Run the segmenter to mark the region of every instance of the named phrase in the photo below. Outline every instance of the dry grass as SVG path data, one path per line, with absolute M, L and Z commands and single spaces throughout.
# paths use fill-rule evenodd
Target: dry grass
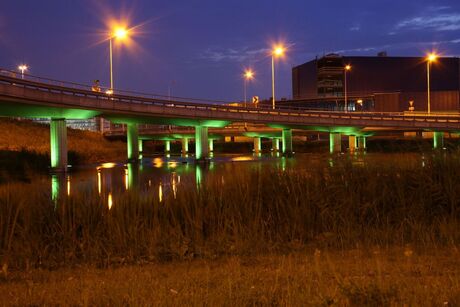
M 1 119 L 0 122 L 0 150 L 11 151 L 23 151 L 49 155 L 50 149 L 50 133 L 49 126 L 28 121 L 20 121 L 9 119 Z M 87 131 L 76 130 L 68 128 L 68 141 L 69 157 L 77 162 L 83 163 L 107 161 L 126 158 L 126 144 L 122 142 L 112 142 L 105 139 L 98 133 Z
M 11 275 L 8 280 L 0 283 L 0 295 L 5 305 L 100 305 L 118 306 L 123 305 L 141 306 L 151 305 L 174 306 L 279 306 L 333 305 L 372 306 L 458 306 L 460 302 L 460 255 L 457 249 L 433 250 L 421 255 L 410 247 L 402 249 L 356 249 L 345 252 L 314 251 L 284 255 L 272 255 L 252 257 L 227 257 L 220 259 L 126 266 L 109 269 L 101 269 L 86 266 L 55 271 L 35 270 Z

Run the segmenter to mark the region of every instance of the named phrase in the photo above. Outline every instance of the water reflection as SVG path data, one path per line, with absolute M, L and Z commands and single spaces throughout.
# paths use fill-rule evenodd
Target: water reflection
M 194 158 L 175 157 L 171 158 L 163 157 L 158 157 L 151 159 L 144 159 L 142 163 L 130 163 L 126 164 L 106 163 L 93 167 L 85 167 L 74 170 L 68 175 L 58 173 L 51 175 L 51 185 L 50 189 L 51 199 L 57 204 L 59 199 L 70 197 L 76 197 L 93 193 L 100 196 L 102 203 L 110 208 L 117 202 L 117 198 L 126 193 L 136 193 L 142 196 L 149 196 L 153 195 L 161 202 L 166 202 L 167 198 L 176 199 L 182 190 L 200 190 L 207 181 L 225 184 L 227 177 L 234 174 L 272 169 L 284 171 L 292 169 L 309 171 L 314 165 L 328 168 L 343 167 L 344 163 L 359 168 L 376 164 L 397 165 L 407 167 L 424 167 L 432 157 L 428 155 L 364 154 L 342 155 L 298 154 L 293 158 L 282 157 L 276 158 L 269 154 L 259 157 L 238 155 L 216 156 L 211 162 L 204 164 L 195 163 Z M 39 179 L 31 184 L 39 184 Z

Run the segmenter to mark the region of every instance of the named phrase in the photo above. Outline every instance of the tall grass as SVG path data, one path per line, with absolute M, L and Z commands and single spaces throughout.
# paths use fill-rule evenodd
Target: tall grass
M 24 193 L 27 186 L 19 184 L 0 187 L 0 249 L 2 262 L 18 268 L 34 266 L 52 267 L 80 263 L 91 263 L 105 266 L 116 263 L 198 258 L 213 258 L 228 254 L 239 255 L 290 251 L 294 249 L 315 248 L 345 249 L 359 246 L 403 246 L 410 244 L 419 249 L 429 249 L 441 246 L 458 245 L 460 241 L 460 159 L 454 156 L 441 156 L 426 161 L 425 167 L 416 166 L 380 165 L 355 166 L 352 161 L 345 161 L 332 167 L 320 166 L 305 170 L 274 170 L 254 169 L 250 171 L 227 174 L 225 180 L 208 175 L 196 189 L 179 189 L 175 197 L 171 192 L 160 201 L 157 194 L 132 192 L 115 195 L 113 206 L 109 209 L 105 199 L 93 191 L 81 193 L 76 197 L 63 198 L 56 202 L 50 200 L 49 188 L 36 186 Z

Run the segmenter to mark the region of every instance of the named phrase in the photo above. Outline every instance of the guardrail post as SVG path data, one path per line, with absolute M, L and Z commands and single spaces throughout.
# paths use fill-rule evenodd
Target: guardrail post
M 58 119 L 52 118 L 50 122 L 50 141 L 51 149 L 50 147 L 51 159 L 51 167 L 53 171 L 60 171 L 65 172 L 67 169 L 67 164 L 68 160 L 67 153 L 67 134 L 66 119 Z
M 131 161 L 138 161 L 139 157 L 139 148 L 138 129 L 138 125 L 134 123 L 128 123 L 127 126 L 127 148 L 128 160 Z
M 209 157 L 208 140 L 208 127 L 200 126 L 195 126 L 195 156 L 196 160 L 204 160 Z
M 290 129 L 283 129 L 282 132 L 282 138 L 283 154 L 289 156 L 293 154 L 292 135 L 292 130 Z
M 141 139 L 139 139 L 138 142 L 139 153 L 142 153 L 143 151 L 143 140 Z
M 254 147 L 253 149 L 254 153 L 259 154 L 261 151 L 261 138 L 259 137 L 254 137 L 253 139 Z
M 442 149 L 444 146 L 444 132 L 435 131 L 434 133 L 433 131 L 433 148 L 436 149 Z
M 330 153 L 336 153 L 341 152 L 341 137 L 342 137 L 340 133 L 330 133 Z

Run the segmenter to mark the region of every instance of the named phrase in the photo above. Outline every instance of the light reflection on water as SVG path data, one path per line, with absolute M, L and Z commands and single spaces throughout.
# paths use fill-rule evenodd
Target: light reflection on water
M 294 158 L 278 157 L 269 154 L 260 156 L 251 155 L 237 156 L 216 156 L 212 161 L 203 164 L 197 163 L 192 158 L 180 157 L 165 157 L 145 158 L 139 164 L 106 163 L 94 166 L 86 166 L 75 169 L 70 175 L 60 174 L 51 175 L 50 195 L 53 200 L 68 196 L 72 197 L 91 192 L 97 193 L 110 209 L 115 205 L 117 196 L 128 191 L 155 197 L 162 203 L 169 194 L 175 199 L 179 190 L 184 189 L 195 189 L 199 190 L 206 180 L 213 180 L 222 184 L 226 183 L 226 176 L 257 170 L 273 169 L 285 172 L 291 169 L 308 171 L 313 166 L 319 166 L 323 169 L 338 167 L 346 162 L 358 168 L 377 163 L 390 165 L 395 163 L 412 164 L 416 167 L 423 167 L 427 158 L 425 155 L 409 154 L 348 154 L 334 156 L 319 154 L 296 154 Z M 38 183 L 38 179 L 33 179 L 32 184 Z

